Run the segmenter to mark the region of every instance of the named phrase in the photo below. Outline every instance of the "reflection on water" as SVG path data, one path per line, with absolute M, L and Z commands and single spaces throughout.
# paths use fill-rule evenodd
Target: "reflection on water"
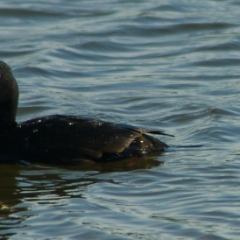
M 4 239 L 148 239 L 237 239 L 239 235 L 239 141 L 239 124 L 240 110 L 238 103 L 240 89 L 239 78 L 239 6 L 238 1 L 184 1 L 166 0 L 159 2 L 153 0 L 147 1 L 71 1 L 61 0 L 49 1 L 5 1 L 0 2 L 1 59 L 7 62 L 13 69 L 20 86 L 20 101 L 18 115 L 18 121 L 49 114 L 70 114 L 163 130 L 176 138 L 160 138 L 171 146 L 168 151 L 160 155 L 154 155 L 141 159 L 130 159 L 112 164 L 99 164 L 76 167 L 29 165 L 22 166 L 2 165 L 0 171 L 1 206 L 0 217 L 0 236 Z M 182 146 L 200 145 L 203 147 L 187 148 Z
M 38 210 L 34 213 L 32 209 L 36 208 L 36 201 L 38 206 L 44 205 L 50 207 L 55 207 L 69 206 L 69 200 L 75 199 L 73 207 L 81 208 L 81 204 L 84 212 L 86 202 L 85 191 L 95 184 L 105 182 L 112 184 L 118 184 L 114 179 L 102 179 L 97 176 L 102 173 L 107 173 L 131 171 L 135 169 L 147 169 L 164 164 L 153 157 L 144 158 L 126 159 L 126 160 L 113 163 L 92 164 L 81 166 L 39 166 L 35 165 L 25 166 L 2 165 L 0 170 L 1 182 L 0 212 L 1 230 L 1 236 L 7 237 L 15 235 L 14 228 L 25 229 L 26 221 L 30 221 L 32 225 L 32 219 L 35 215 L 39 215 L 42 210 Z M 50 217 L 50 221 L 60 220 L 58 215 Z M 32 214 L 28 214 L 29 210 L 31 210 Z M 79 203 L 82 199 L 83 203 Z

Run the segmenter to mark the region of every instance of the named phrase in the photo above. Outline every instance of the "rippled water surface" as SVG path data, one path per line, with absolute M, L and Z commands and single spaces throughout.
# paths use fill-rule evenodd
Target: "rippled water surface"
M 142 159 L 132 159 L 115 163 L 81 167 L 70 167 L 38 165 L 21 166 L 0 165 L 0 238 L 13 240 L 24 239 L 206 239 L 240 239 L 240 150 L 239 146 L 240 120 L 239 96 L 240 92 L 240 34 L 240 1 L 189 0 L 179 1 L 173 0 L 157 1 L 153 0 L 129 1 L 121 0 L 85 1 L 69 0 L 33 1 L 3 0 L 0 4 L 0 58 L 11 66 L 18 81 L 21 93 L 17 121 L 23 121 L 34 117 L 57 113 L 78 115 L 161 130 L 174 135 L 174 138 L 166 137 L 160 138 L 171 146 L 166 153 L 152 155 Z M 203 145 L 191 148 L 183 147 L 188 145 Z

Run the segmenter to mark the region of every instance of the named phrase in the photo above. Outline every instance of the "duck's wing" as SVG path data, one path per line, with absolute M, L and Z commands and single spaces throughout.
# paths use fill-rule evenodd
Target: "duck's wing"
M 145 133 L 162 134 L 162 132 L 154 131 L 149 131 L 132 127 L 128 125 L 117 124 L 89 119 L 85 119 L 78 117 L 54 115 L 52 116 L 41 118 L 37 118 L 20 124 L 20 127 L 24 135 L 25 142 L 24 143 L 26 151 L 37 152 L 40 156 L 43 153 L 50 156 L 56 156 L 70 158 L 84 158 L 96 161 L 107 156 L 113 159 L 112 155 L 116 157 L 125 157 L 131 153 L 131 151 L 137 151 L 137 148 L 146 148 L 152 138 L 149 136 L 144 139 Z M 168 146 L 155 138 L 155 145 L 159 144 L 163 148 Z M 125 150 L 126 154 L 121 155 Z M 128 148 L 133 145 L 132 149 Z M 144 141 L 146 142 L 144 146 Z

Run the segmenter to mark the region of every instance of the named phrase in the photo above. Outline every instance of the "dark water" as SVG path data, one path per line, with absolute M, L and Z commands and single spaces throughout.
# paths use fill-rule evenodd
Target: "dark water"
M 240 119 L 239 95 L 240 91 L 240 40 L 239 29 L 240 5 L 239 1 L 215 0 L 156 1 L 152 0 L 130 1 L 119 0 L 111 1 L 80 1 L 72 0 L 32 1 L 9 1 L 5 0 L 0 2 L 0 59 L 5 61 L 12 67 L 21 90 L 18 122 L 34 117 L 55 113 L 81 115 L 105 120 L 155 128 L 173 134 L 175 138 L 162 137 L 161 139 L 172 146 L 168 151 L 160 155 L 153 155 L 137 161 L 134 159 L 113 164 L 106 164 L 87 167 L 69 167 L 36 165 L 24 166 L 1 165 L 0 172 L 1 201 L 0 222 L 0 239 L 157 239 L 240 239 L 240 151 L 239 147 Z M 204 146 L 193 148 L 180 148 L 176 146 L 199 144 Z

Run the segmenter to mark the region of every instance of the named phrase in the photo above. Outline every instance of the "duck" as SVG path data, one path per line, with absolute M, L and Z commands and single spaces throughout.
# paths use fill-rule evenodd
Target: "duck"
M 161 131 L 138 128 L 127 124 L 117 124 L 100 120 L 85 118 L 80 116 L 60 115 L 52 115 L 40 117 L 18 123 L 16 121 L 19 96 L 19 88 L 17 82 L 9 65 L 0 60 L 0 162 L 16 162 L 24 160 L 30 162 L 40 162 L 52 164 L 82 164 L 87 162 L 100 163 L 117 161 L 128 158 L 144 156 L 156 151 L 161 152 L 170 146 L 152 135 L 163 135 L 172 136 Z

